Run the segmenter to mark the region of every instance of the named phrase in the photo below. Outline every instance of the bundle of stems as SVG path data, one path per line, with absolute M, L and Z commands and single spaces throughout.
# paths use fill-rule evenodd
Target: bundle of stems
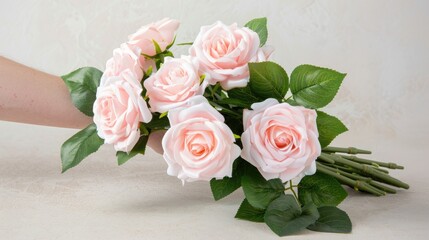
M 397 191 L 392 187 L 408 189 L 409 185 L 389 175 L 389 171 L 386 169 L 404 169 L 404 167 L 396 164 L 397 163 L 388 163 L 362 158 L 355 156 L 358 154 L 371 154 L 371 151 L 359 149 L 352 147 L 345 148 L 337 147 L 325 147 L 316 162 L 317 164 L 317 170 L 335 178 L 342 184 L 347 185 L 353 188 L 357 191 L 362 191 L 373 194 L 377 196 L 382 196 L 389 193 L 393 195 Z

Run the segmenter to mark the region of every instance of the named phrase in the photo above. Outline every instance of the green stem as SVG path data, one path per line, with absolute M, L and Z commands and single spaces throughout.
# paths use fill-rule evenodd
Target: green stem
M 332 147 L 328 146 L 321 150 L 324 152 L 329 152 L 327 153 L 336 152 L 352 154 L 371 154 L 371 151 L 367 150 L 358 149 L 354 147 L 343 148 L 339 147 Z
M 384 185 L 374 181 L 369 181 L 369 184 L 379 189 L 388 193 L 395 194 L 396 192 L 396 190 Z
M 241 120 L 242 116 L 241 115 L 233 111 L 223 107 L 220 105 L 212 101 L 209 101 L 209 102 L 213 107 L 218 108 L 220 108 L 217 110 L 226 114 L 231 115 L 237 118 L 240 118 Z
M 216 93 L 220 86 L 220 84 L 216 84 L 216 85 L 213 86 L 215 87 L 209 86 L 209 88 L 211 92 L 211 96 L 213 100 L 214 101 L 220 98 L 220 96 Z
M 292 180 L 289 181 L 290 186 L 291 187 L 289 187 L 291 191 L 299 205 L 301 205 L 298 199 L 298 197 L 294 189 L 293 188 Z
M 350 166 L 361 171 L 362 171 L 363 174 L 370 176 L 375 179 L 383 182 L 390 185 L 406 189 L 410 188 L 409 187 L 409 185 L 384 173 L 376 170 L 373 168 L 367 165 L 360 164 L 346 159 L 338 155 L 330 155 L 331 158 L 337 163 Z
M 288 187 L 283 190 L 285 191 L 290 190 L 294 188 L 298 187 L 298 185 L 293 185 L 292 187 Z
M 359 174 L 362 172 L 360 171 L 355 169 L 349 166 L 345 165 L 341 165 L 337 163 L 333 164 L 329 164 L 328 166 L 330 166 L 353 174 L 354 173 Z M 390 174 L 389 173 L 388 171 L 384 169 L 371 166 L 374 170 L 382 172 L 386 174 Z
M 335 172 L 339 174 L 350 178 L 355 180 L 359 180 L 368 182 L 371 181 L 371 178 L 361 176 L 355 173 L 351 173 L 332 167 L 324 165 L 324 167 L 331 171 Z
M 393 189 L 379 183 L 370 178 L 366 177 L 364 177 L 355 172 L 351 173 L 335 168 L 339 166 L 335 166 L 329 165 L 331 166 L 324 165 L 324 167 L 331 171 L 336 172 L 336 173 L 350 178 L 354 180 L 359 180 L 364 181 L 368 183 L 378 189 L 385 192 L 390 193 L 396 193 L 396 190 Z
M 322 152 L 320 156 L 317 158 L 327 163 L 334 164 L 335 164 L 335 161 L 328 156 L 330 155 Z
M 350 167 L 337 164 L 328 164 L 330 165 L 326 165 L 328 166 L 339 169 L 352 174 L 354 173 L 358 173 L 358 171 Z
M 374 187 L 363 181 L 359 180 L 354 180 L 347 177 L 341 175 L 328 169 L 323 165 L 322 164 L 317 162 L 317 170 L 321 172 L 331 176 L 335 178 L 341 183 L 349 186 L 353 188 L 357 191 L 362 190 L 373 194 L 377 196 L 382 196 L 386 193 Z
M 346 159 L 356 162 L 364 164 L 372 165 L 376 165 L 387 168 L 392 169 L 404 169 L 404 167 L 396 164 L 397 163 L 388 163 L 372 160 L 361 158 L 359 158 L 355 156 L 339 155 L 340 156 Z
M 387 170 L 377 167 L 372 166 L 370 167 L 377 171 L 379 171 L 386 174 L 389 174 L 389 170 L 388 172 Z

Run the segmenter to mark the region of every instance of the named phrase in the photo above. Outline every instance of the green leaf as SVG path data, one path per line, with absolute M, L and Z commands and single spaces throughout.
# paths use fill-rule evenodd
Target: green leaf
M 169 128 L 170 126 L 168 118 L 164 117 L 161 117 L 161 114 L 157 113 L 153 113 L 153 115 L 152 120 L 148 123 L 141 123 L 147 128 L 153 130 L 164 130 Z
M 92 153 L 97 151 L 102 144 L 103 146 L 104 140 L 100 138 L 97 134 L 96 125 L 93 123 L 84 129 L 80 131 L 64 142 L 61 148 L 62 172 L 63 173 L 69 169 L 77 165 L 85 158 Z
M 118 165 L 122 165 L 123 164 L 129 160 L 134 157 L 138 154 L 145 154 L 145 151 L 146 147 L 149 137 L 149 135 L 141 135 L 140 138 L 136 144 L 130 152 L 128 153 L 120 151 L 119 150 L 116 154 L 118 163 Z
M 224 98 L 226 99 L 216 100 L 216 103 L 221 104 L 225 104 L 232 105 L 240 107 L 246 108 L 250 107 L 250 105 L 248 101 L 240 100 L 241 99 L 228 98 Z
M 302 208 L 298 205 L 295 198 L 291 195 L 282 195 L 271 202 L 266 211 L 264 217 L 265 222 L 270 228 L 273 231 L 280 236 L 284 236 L 293 234 L 303 229 L 316 222 L 319 217 L 319 214 L 315 205 L 310 203 Z
M 162 53 L 162 51 L 159 44 L 154 40 L 151 41 L 153 42 L 156 52 L 156 54 L 158 54 Z
M 347 131 L 348 130 L 346 126 L 338 119 L 336 117 L 332 116 L 320 111 L 317 111 L 317 121 L 316 119 L 319 136 L 319 141 L 320 143 L 322 148 L 326 147 L 327 146 L 332 142 L 335 137 L 342 133 Z
M 168 115 L 168 111 L 165 112 L 160 114 L 162 115 L 159 116 L 159 118 L 162 118 Z
M 173 40 L 166 48 L 166 50 L 170 49 L 174 44 L 176 40 L 177 35 L 175 35 Z
M 335 96 L 346 74 L 340 73 L 330 69 L 309 65 L 300 65 L 292 71 L 291 78 L 290 87 L 295 101 L 304 107 L 316 109 L 323 107 L 330 103 Z
M 263 18 L 257 18 L 252 20 L 245 24 L 245 27 L 247 27 L 257 33 L 259 37 L 260 41 L 260 47 L 262 47 L 266 42 L 268 37 L 267 22 L 267 18 L 265 17 Z
M 254 94 L 250 88 L 249 84 L 248 86 L 241 88 L 235 88 L 228 91 L 227 92 L 229 97 L 232 98 L 240 100 L 244 102 L 247 102 L 247 108 L 250 108 L 251 105 L 252 104 L 250 103 L 263 101 L 264 100 L 260 98 Z
M 336 207 L 328 206 L 318 208 L 320 216 L 318 220 L 313 224 L 307 227 L 310 230 L 322 232 L 345 233 L 350 233 L 352 229 L 352 224 L 349 217 L 346 212 L 341 210 Z
M 148 68 L 144 73 L 143 80 L 147 80 L 145 79 L 149 78 L 153 71 L 153 66 L 149 66 Z
M 270 202 L 277 198 L 281 195 L 284 195 L 284 186 L 280 179 L 272 179 L 268 181 L 264 179 L 256 168 L 252 166 L 248 167 L 241 180 L 241 184 L 245 195 L 247 199 L 252 206 L 256 208 L 262 209 L 266 209 Z
M 228 125 L 233 133 L 242 133 L 243 131 L 243 123 L 242 118 L 240 119 L 236 118 L 238 117 L 232 116 L 224 115 L 225 119 L 225 124 Z M 234 110 L 240 114 L 242 114 L 243 113 L 236 109 Z M 237 141 L 237 143 L 240 147 L 241 145 L 241 141 Z
M 234 161 L 233 166 L 233 170 L 232 177 L 225 177 L 222 179 L 218 180 L 214 178 L 210 181 L 210 185 L 213 196 L 216 201 L 221 199 L 227 196 L 232 193 L 240 187 L 241 187 L 241 178 L 243 174 L 243 168 L 245 168 L 247 163 L 243 159 L 239 157 Z
M 129 160 L 134 157 L 139 153 L 135 152 L 132 152 L 128 153 L 120 151 L 119 151 L 116 153 L 118 165 L 122 165 L 123 164 Z
M 316 171 L 316 174 L 309 176 L 303 178 L 298 185 L 298 198 L 302 204 L 314 203 L 317 207 L 326 206 L 336 206 L 342 202 L 348 195 L 341 185 L 336 179 L 328 175 Z
M 285 101 L 292 106 L 301 106 L 292 99 L 290 98 Z
M 164 62 L 164 58 L 167 57 L 174 57 L 174 56 L 173 52 L 169 51 L 165 51 L 162 55 L 161 53 L 162 57 L 163 60 L 161 61 Z
M 288 76 L 284 69 L 279 65 L 273 62 L 260 62 L 258 63 L 248 63 L 250 75 L 249 84 L 251 91 L 259 97 L 263 99 L 271 98 L 275 98 L 281 101 L 285 96 L 288 90 L 289 81 Z
M 250 204 L 247 200 L 248 199 L 244 199 L 239 208 L 235 216 L 235 218 L 256 222 L 264 222 L 264 218 L 265 210 L 256 208 L 251 205 Z
M 99 85 L 102 74 L 101 70 L 91 67 L 84 67 L 76 70 L 68 74 L 61 77 L 65 83 L 69 90 L 73 104 L 83 113 L 88 116 L 93 116 L 93 104 L 96 99 L 96 92 Z
M 227 196 L 232 193 L 236 190 L 241 186 L 241 179 L 238 177 L 233 177 L 235 176 L 231 177 L 233 178 L 225 177 L 222 179 L 218 180 L 213 178 L 210 182 L 210 186 L 212 191 L 213 196 L 216 201 L 221 199 Z

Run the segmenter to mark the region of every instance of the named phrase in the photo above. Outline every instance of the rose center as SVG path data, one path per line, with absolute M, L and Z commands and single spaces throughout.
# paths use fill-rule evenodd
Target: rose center
M 201 144 L 192 144 L 191 147 L 190 152 L 195 156 L 200 156 L 204 154 L 206 150 L 206 146 L 205 146 Z
M 274 140 L 274 142 L 278 148 L 283 148 L 290 144 L 290 139 L 285 135 L 287 134 L 284 133 L 280 134 L 280 136 L 277 136 Z
M 221 38 L 219 39 L 217 39 L 213 44 L 212 53 L 211 55 L 218 58 L 225 56 L 228 52 L 229 46 L 230 48 L 230 43 L 227 39 Z
M 278 149 L 281 150 L 294 150 L 296 147 L 294 141 L 295 136 L 294 131 L 286 127 L 282 126 L 275 125 L 270 127 L 269 127 L 267 132 L 267 139 L 273 147 Z
M 198 160 L 204 158 L 211 150 L 212 145 L 211 147 L 212 136 L 210 133 L 203 131 L 189 131 L 186 138 L 185 143 L 187 150 L 191 155 L 195 157 L 194 161 L 195 160 Z
M 176 69 L 175 67 L 173 71 L 172 69 L 171 75 L 170 73 L 171 78 L 182 78 L 187 76 L 186 70 L 185 72 L 182 68 L 178 67 L 176 67 Z
M 279 148 L 283 148 L 287 146 L 291 143 L 291 139 L 290 135 L 287 135 L 287 134 L 283 132 L 284 133 L 279 134 L 274 140 L 275 145 Z

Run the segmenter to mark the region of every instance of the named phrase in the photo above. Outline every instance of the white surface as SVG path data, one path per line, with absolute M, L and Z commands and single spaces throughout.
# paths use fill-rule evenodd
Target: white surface
M 427 150 L 429 146 L 429 109 L 429 85 L 427 69 L 429 65 L 429 32 L 426 25 L 429 21 L 427 1 L 296 1 L 196 1 L 54 1 L 31 0 L 25 1 L 1 1 L 0 14 L 0 54 L 29 66 L 55 74 L 62 75 L 78 67 L 89 65 L 102 69 L 112 50 L 140 26 L 167 16 L 181 21 L 177 42 L 192 41 L 202 24 L 210 24 L 217 20 L 242 24 L 255 17 L 267 16 L 269 21 L 269 43 L 276 48 L 274 60 L 284 66 L 289 73 L 295 66 L 306 63 L 328 67 L 349 73 L 334 103 L 325 111 L 340 117 L 351 130 L 336 140 L 337 145 L 352 145 L 373 150 L 373 157 L 381 160 L 398 162 L 406 166 L 406 171 L 393 173 L 410 184 L 411 190 L 380 198 L 354 193 L 340 206 L 350 214 L 354 226 L 352 235 L 328 234 L 307 231 L 287 239 L 425 239 L 429 212 L 427 167 Z M 204 182 L 186 184 L 183 188 L 180 181 L 166 175 L 166 165 L 161 157 L 151 152 L 120 167 L 116 167 L 113 149 L 107 146 L 75 168 L 61 176 L 59 152 L 61 144 L 76 131 L 72 130 L 0 122 L 0 239 L 274 239 L 278 238 L 264 225 L 233 219 L 242 198 L 241 192 L 219 202 L 213 202 L 208 184 Z M 185 47 L 178 47 L 176 52 L 185 52 Z

